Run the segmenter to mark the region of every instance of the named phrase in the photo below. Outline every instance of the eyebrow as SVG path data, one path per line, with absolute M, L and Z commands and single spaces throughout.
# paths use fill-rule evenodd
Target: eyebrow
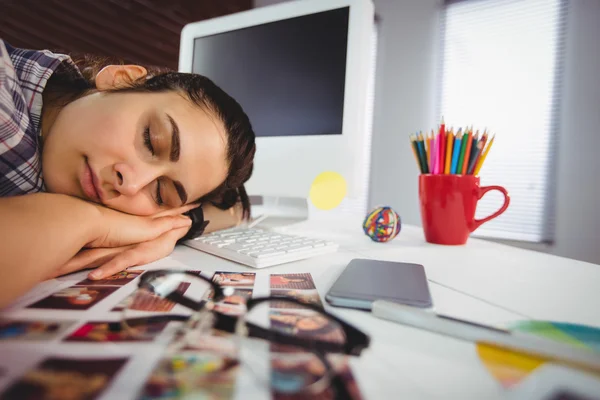
M 168 114 L 166 114 L 170 122 L 172 128 L 171 143 L 170 158 L 169 156 L 171 162 L 176 162 L 179 160 L 180 152 L 180 141 L 179 128 L 177 124 L 172 117 Z

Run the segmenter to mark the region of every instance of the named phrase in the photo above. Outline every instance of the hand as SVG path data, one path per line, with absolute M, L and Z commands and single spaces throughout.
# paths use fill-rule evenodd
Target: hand
M 152 240 L 137 244 L 113 248 L 101 248 L 85 249 L 81 251 L 59 270 L 54 272 L 50 278 L 67 274 L 75 271 L 97 267 L 96 269 L 88 274 L 88 278 L 96 280 L 101 279 L 119 272 L 133 266 L 142 265 L 158 260 L 167 256 L 172 252 L 177 241 L 187 233 L 188 227 L 174 229 Z
M 188 231 L 191 224 L 191 219 L 181 214 L 200 205 L 198 203 L 167 210 L 152 216 L 139 216 L 123 213 L 106 207 L 95 205 L 100 214 L 100 227 L 94 239 L 85 246 L 87 248 L 112 248 L 125 246 L 149 241 L 157 238 L 165 233 L 175 229 L 184 228 Z
M 84 269 L 99 267 L 89 275 L 90 279 L 101 279 L 135 265 L 146 264 L 164 257 L 171 253 L 177 241 L 188 232 L 189 226 L 179 227 L 166 232 L 154 239 L 140 243 L 116 247 L 83 249 L 58 270 L 53 272 L 47 279 Z M 150 217 L 157 219 L 180 214 L 199 206 L 195 204 L 167 210 Z M 97 272 L 99 275 L 91 275 Z

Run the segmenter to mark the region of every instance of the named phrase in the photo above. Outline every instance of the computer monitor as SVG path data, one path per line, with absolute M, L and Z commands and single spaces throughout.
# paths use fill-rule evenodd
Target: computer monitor
M 307 198 L 312 182 L 318 174 L 327 171 L 336 171 L 346 179 L 348 189 L 347 196 L 357 196 L 361 191 L 360 168 L 364 168 L 365 144 L 369 75 L 372 55 L 371 48 L 374 19 L 373 3 L 369 0 L 296 0 L 186 25 L 181 35 L 179 71 L 192 72 L 207 76 L 239 102 L 247 113 L 257 136 L 257 148 L 253 175 L 245 187 L 250 195 Z

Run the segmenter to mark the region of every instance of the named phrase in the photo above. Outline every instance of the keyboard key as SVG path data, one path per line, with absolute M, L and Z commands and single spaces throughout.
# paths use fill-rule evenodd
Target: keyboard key
M 228 233 L 224 233 L 220 235 L 221 238 L 230 237 L 239 236 L 243 236 L 243 232 L 232 232 Z
M 246 245 L 242 245 L 238 243 L 232 243 L 234 244 L 229 244 L 225 246 L 222 247 L 225 249 L 226 249 L 234 251 L 239 252 L 240 250 L 247 249 Z

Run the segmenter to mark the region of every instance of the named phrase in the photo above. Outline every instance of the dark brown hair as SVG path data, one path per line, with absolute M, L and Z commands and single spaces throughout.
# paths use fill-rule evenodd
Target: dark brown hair
M 227 137 L 227 152 L 228 172 L 225 181 L 211 192 L 196 200 L 209 202 L 223 210 L 233 207 L 236 203 L 241 202 L 244 220 L 250 218 L 250 205 L 248 196 L 243 185 L 251 177 L 255 152 L 255 135 L 248 117 L 238 103 L 207 77 L 197 74 L 174 72 L 164 68 L 149 67 L 147 76 L 131 82 L 127 85 L 110 91 L 111 92 L 162 92 L 175 91 L 183 94 L 193 103 L 210 112 L 223 123 Z M 95 89 L 95 77 L 104 66 L 123 63 L 109 58 L 100 58 L 87 55 L 71 56 L 78 69 L 67 63 L 63 63 L 54 73 L 47 84 L 45 89 L 54 103 L 58 103 L 63 106 L 81 97 Z

